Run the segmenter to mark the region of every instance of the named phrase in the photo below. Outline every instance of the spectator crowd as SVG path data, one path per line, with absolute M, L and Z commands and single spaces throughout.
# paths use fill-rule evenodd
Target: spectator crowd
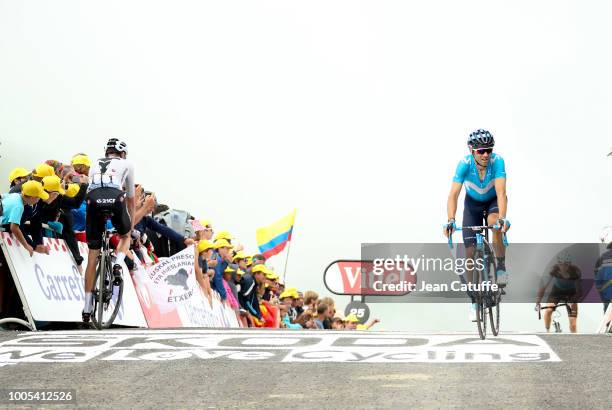
M 127 255 L 126 264 L 131 269 L 135 257 L 145 264 L 155 263 L 161 258 L 168 257 L 193 244 L 197 252 L 196 277 L 204 294 L 210 301 L 215 291 L 221 300 L 235 311 L 242 327 L 262 327 L 296 329 L 368 329 L 376 323 L 376 319 L 361 325 L 354 313 L 342 318 L 337 314 L 335 301 L 328 297 L 322 298 L 314 291 L 301 292 L 296 287 L 287 287 L 273 269 L 269 268 L 263 254 L 248 254 L 228 231 L 215 231 L 210 220 L 195 218 L 187 212 L 173 209 L 158 203 L 154 193 L 136 184 L 136 212 L 132 217 L 134 226 L 131 236 L 131 255 Z M 1 223 L 3 230 L 10 232 L 31 256 L 35 253 L 49 254 L 50 248 L 44 244 L 43 237 L 62 238 L 70 250 L 76 265 L 82 273 L 83 259 L 79 251 L 78 242 L 86 242 L 86 199 L 91 161 L 85 153 L 77 153 L 67 164 L 52 159 L 40 164 L 32 170 L 20 167 L 12 170 L 9 176 L 8 193 L 2 195 Z M 0 318 L 11 310 L 10 301 L 15 299 L 6 274 L 0 274 Z

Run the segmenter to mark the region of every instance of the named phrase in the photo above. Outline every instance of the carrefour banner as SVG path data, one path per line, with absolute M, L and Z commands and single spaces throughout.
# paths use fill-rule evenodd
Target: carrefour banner
M 139 299 L 149 327 L 154 328 L 185 327 L 239 327 L 235 311 L 220 300 L 219 295 L 213 291 L 211 295 L 205 295 L 202 291 L 196 278 L 195 269 L 195 249 L 193 245 L 182 251 L 151 266 L 138 265 L 134 274 L 134 279 Z
M 26 314 L 35 321 L 56 322 L 82 322 L 81 314 L 84 304 L 84 277 L 75 264 L 72 255 L 63 240 L 45 238 L 43 243 L 51 249 L 48 255 L 35 252 L 32 257 L 10 233 L 2 232 L 0 236 L 0 243 L 16 285 L 20 291 Z M 146 327 L 146 323 L 132 281 L 124 277 L 124 289 L 121 306 L 114 323 L 118 325 Z M 80 242 L 79 249 L 81 254 L 85 259 L 82 267 L 86 266 L 88 249 L 86 244 Z M 123 272 L 128 272 L 126 267 Z

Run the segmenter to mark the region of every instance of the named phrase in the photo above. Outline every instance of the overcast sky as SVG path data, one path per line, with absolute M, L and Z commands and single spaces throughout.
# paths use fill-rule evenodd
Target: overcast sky
M 256 229 L 298 208 L 288 274 L 290 284 L 322 290 L 322 271 L 332 259 L 359 257 L 361 242 L 442 242 L 440 227 L 446 219 L 446 199 L 457 161 L 467 153 L 466 136 L 475 128 L 488 128 L 496 138 L 496 151 L 506 159 L 511 242 L 595 242 L 603 225 L 612 224 L 610 181 L 612 158 L 605 158 L 612 143 L 612 64 L 609 51 L 611 5 L 605 1 L 305 1 L 173 1 L 37 2 L 0 0 L 0 173 L 5 176 L 15 166 L 33 167 L 40 161 L 51 158 L 66 161 L 77 151 L 100 157 L 106 139 L 114 135 L 127 141 L 139 183 L 156 192 L 161 202 L 213 221 L 215 229 L 227 229 L 254 252 Z M 282 272 L 282 259 L 271 263 Z

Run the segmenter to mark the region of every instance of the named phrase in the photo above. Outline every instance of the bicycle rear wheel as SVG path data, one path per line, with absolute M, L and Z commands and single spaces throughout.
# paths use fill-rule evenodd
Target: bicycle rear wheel
M 92 322 L 95 328 L 101 330 L 103 327 L 103 323 L 105 299 L 107 292 L 107 284 L 108 280 L 106 272 L 106 268 L 107 262 L 106 263 L 107 255 L 106 250 L 103 249 L 99 257 L 94 284 L 93 297 L 94 301 L 94 305 L 92 313 Z
M 100 330 L 109 328 L 115 320 L 121 306 L 123 290 L 123 280 L 119 283 L 117 295 L 113 295 L 113 281 L 111 261 L 110 255 L 104 250 L 101 255 L 95 282 L 100 290 L 96 295 L 95 300 L 93 319 L 94 326 Z

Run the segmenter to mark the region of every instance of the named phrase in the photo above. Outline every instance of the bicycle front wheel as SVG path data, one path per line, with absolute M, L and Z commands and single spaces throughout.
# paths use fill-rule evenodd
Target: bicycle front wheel
M 476 292 L 476 301 L 477 305 L 476 316 L 477 325 L 480 338 L 484 340 L 486 337 L 487 317 L 487 310 L 485 294 L 482 290 L 482 286 L 479 286 L 479 290 Z M 485 273 L 483 270 L 474 270 L 474 282 L 479 285 L 481 285 L 484 279 Z

